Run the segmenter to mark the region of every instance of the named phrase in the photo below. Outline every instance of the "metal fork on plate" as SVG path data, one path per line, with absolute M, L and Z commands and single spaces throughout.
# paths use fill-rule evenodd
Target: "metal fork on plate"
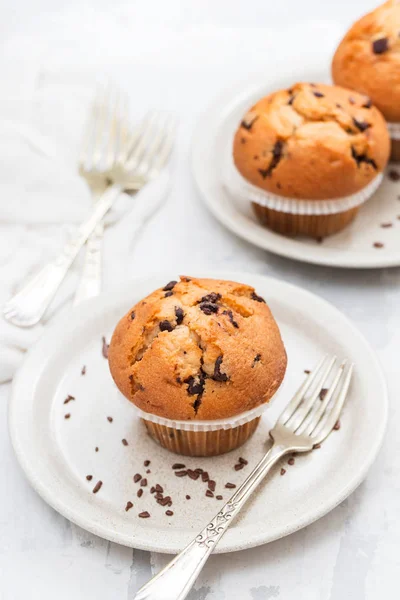
M 354 366 L 345 361 L 336 369 L 336 357 L 324 357 L 313 372 L 309 374 L 279 418 L 270 433 L 273 444 L 248 477 L 218 513 L 183 551 L 178 555 L 159 573 L 139 590 L 133 600 L 184 600 L 192 587 L 209 556 L 247 500 L 274 465 L 286 454 L 294 452 L 308 452 L 323 441 L 330 433 L 337 422 L 347 395 Z
M 123 190 L 137 191 L 159 175 L 171 152 L 175 122 L 170 116 L 154 112 L 148 114 L 133 134 L 128 133 L 127 125 L 120 117 L 120 103 L 118 95 L 110 94 L 103 99 L 102 109 L 98 113 L 96 134 L 89 139 L 90 148 L 87 153 L 86 175 L 113 182 L 98 199 L 89 218 L 79 227 L 77 233 L 64 247 L 61 253 L 33 277 L 26 286 L 7 302 L 3 308 L 4 317 L 13 324 L 22 327 L 32 326 L 39 322 L 51 302 L 74 260 L 89 237 L 114 204 Z

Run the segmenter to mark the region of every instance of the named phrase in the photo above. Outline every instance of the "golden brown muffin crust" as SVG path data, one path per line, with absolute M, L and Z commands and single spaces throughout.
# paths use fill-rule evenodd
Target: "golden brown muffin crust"
M 396 0 L 390 0 L 368 14 L 364 16 L 353 25 L 343 39 L 337 49 L 332 62 L 332 76 L 335 83 L 358 91 L 368 95 L 372 101 L 384 115 L 388 121 L 400 122 L 400 3 Z
M 172 282 L 163 288 L 155 291 L 133 307 L 119 322 L 114 332 L 109 349 L 109 362 L 111 373 L 117 386 L 124 395 L 142 410 L 171 419 L 216 419 L 229 417 L 251 409 L 269 400 L 281 384 L 286 368 L 286 354 L 277 324 L 264 300 L 257 295 L 252 287 L 234 282 L 182 277 L 180 282 Z
M 379 111 L 371 105 L 367 97 L 340 87 L 321 84 L 298 83 L 287 89 L 276 92 L 260 100 L 244 117 L 235 135 L 233 151 L 234 163 L 241 174 L 251 183 L 267 191 L 286 197 L 315 200 L 343 197 L 358 192 L 373 180 L 384 168 L 389 157 L 390 142 L 385 121 Z

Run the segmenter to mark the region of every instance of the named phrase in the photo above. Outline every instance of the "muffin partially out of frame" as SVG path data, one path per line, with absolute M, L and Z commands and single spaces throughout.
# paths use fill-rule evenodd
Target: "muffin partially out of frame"
M 249 286 L 228 281 L 182 277 L 179 282 L 172 281 L 162 288 L 155 291 L 138 303 L 120 320 L 113 334 L 109 349 L 109 362 L 111 373 L 117 386 L 124 396 L 139 408 L 150 435 L 172 451 L 195 456 L 220 454 L 231 450 L 244 443 L 257 427 L 261 413 L 254 414 L 254 410 L 268 402 L 280 386 L 286 370 L 286 354 L 277 324 L 264 300 Z
M 355 216 L 361 204 L 372 195 L 382 178 L 382 172 L 388 161 L 390 141 L 384 118 L 365 96 L 340 87 L 321 84 L 297 83 L 289 88 L 275 92 L 257 102 L 242 119 L 234 138 L 233 152 L 234 164 L 246 182 L 260 191 L 254 193 L 258 199 L 253 204 L 256 214 L 263 223 L 277 232 L 290 235 L 302 234 L 317 237 L 333 234 L 347 225 Z
M 382 113 L 388 122 L 388 126 L 392 141 L 392 160 L 400 161 L 400 4 L 398 0 L 389 0 L 354 23 L 338 46 L 332 61 L 332 76 L 335 83 L 368 95 L 371 101 Z

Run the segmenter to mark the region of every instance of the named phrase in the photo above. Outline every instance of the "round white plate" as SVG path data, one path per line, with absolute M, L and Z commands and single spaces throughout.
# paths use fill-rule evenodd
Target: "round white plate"
M 398 266 L 400 262 L 400 182 L 393 182 L 386 176 L 382 185 L 371 200 L 362 206 L 354 222 L 340 233 L 326 238 L 320 243 L 308 238 L 291 238 L 280 235 L 262 226 L 253 213 L 250 203 L 234 199 L 222 186 L 222 175 L 225 171 L 227 158 L 231 152 L 233 136 L 238 124 L 248 108 L 263 96 L 277 89 L 288 87 L 295 81 L 317 81 L 330 83 L 325 71 L 306 69 L 302 72 L 291 72 L 289 64 L 285 69 L 280 67 L 274 75 L 269 73 L 264 84 L 244 84 L 219 98 L 201 117 L 192 142 L 192 171 L 201 197 L 214 216 L 231 231 L 254 245 L 286 257 L 310 263 L 349 268 L 364 268 Z M 383 247 L 373 247 L 378 241 Z M 381 227 L 390 222 L 392 227 Z
M 171 466 L 176 462 L 205 469 L 217 483 L 216 493 L 228 500 L 229 490 L 224 487 L 226 482 L 241 483 L 266 449 L 269 429 L 304 377 L 303 370 L 312 368 L 324 353 L 333 353 L 355 361 L 355 373 L 340 430 L 333 432 L 320 449 L 296 458 L 294 467 L 283 463 L 287 471 L 284 477 L 279 475 L 280 465 L 273 476 L 263 483 L 217 547 L 217 552 L 235 551 L 274 540 L 305 526 L 328 512 L 351 493 L 365 476 L 380 446 L 386 424 L 387 400 L 385 381 L 373 351 L 354 326 L 335 308 L 316 296 L 284 282 L 251 274 L 223 272 L 205 275 L 241 281 L 253 285 L 267 300 L 279 324 L 289 357 L 288 369 L 283 386 L 252 439 L 236 451 L 212 459 L 179 457 L 161 448 L 147 436 L 131 405 L 117 394 L 109 372 L 107 360 L 102 356 L 102 335 L 108 340 L 117 321 L 135 302 L 171 278 L 171 274 L 136 280 L 118 290 L 89 301 L 50 327 L 30 353 L 14 380 L 10 409 L 10 431 L 16 455 L 31 484 L 50 505 L 76 524 L 104 538 L 129 546 L 148 550 L 171 553 L 180 551 L 217 511 L 223 502 L 205 496 L 206 486 L 202 481 L 175 477 Z M 173 517 L 167 517 L 164 508 L 157 504 L 148 489 L 158 482 L 173 499 Z M 149 480 L 139 500 L 133 477 L 138 472 Z M 240 472 L 232 468 L 241 455 L 250 463 Z M 91 492 L 99 479 L 104 483 L 97 495 Z M 151 519 L 138 518 L 141 511 L 150 511 Z M 127 501 L 133 502 L 133 508 L 125 513 Z M 147 475 L 144 460 L 152 460 Z M 76 399 L 63 404 L 69 393 Z M 124 437 L 129 446 L 121 444 Z M 80 374 L 85 364 L 86 374 Z

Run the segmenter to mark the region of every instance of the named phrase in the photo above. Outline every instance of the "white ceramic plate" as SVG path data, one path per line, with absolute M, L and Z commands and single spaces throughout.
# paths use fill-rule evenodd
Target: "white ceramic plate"
M 324 352 L 352 359 L 356 366 L 354 379 L 340 430 L 333 432 L 320 449 L 297 458 L 294 466 L 285 465 L 286 476 L 279 476 L 279 470 L 262 485 L 218 546 L 217 552 L 235 551 L 274 540 L 305 526 L 328 512 L 352 492 L 365 476 L 379 448 L 385 428 L 387 405 L 385 382 L 373 351 L 352 324 L 331 305 L 304 290 L 280 281 L 250 274 L 223 272 L 205 275 L 237 280 L 251 284 L 266 298 L 280 326 L 289 357 L 288 371 L 283 385 L 253 438 L 237 451 L 211 459 L 178 457 L 161 448 L 146 435 L 143 425 L 134 416 L 132 406 L 118 395 L 110 376 L 106 359 L 102 355 L 102 336 L 109 338 L 118 319 L 139 299 L 171 278 L 171 274 L 135 280 L 132 284 L 88 302 L 49 328 L 29 355 L 14 381 L 10 409 L 10 431 L 16 455 L 31 484 L 48 503 L 71 521 L 102 537 L 128 546 L 168 553 L 179 552 L 218 510 L 222 502 L 205 496 L 206 486 L 201 481 L 174 477 L 172 463 L 181 462 L 192 468 L 203 467 L 217 483 L 216 493 L 228 500 L 229 492 L 224 486 L 226 482 L 240 483 L 265 451 L 270 427 L 304 377 L 303 369 L 311 369 Z M 173 517 L 166 517 L 164 508 L 156 504 L 148 489 L 158 482 L 173 499 Z M 147 477 L 148 484 L 141 499 L 137 498 L 138 485 L 132 479 L 137 472 Z M 240 456 L 247 458 L 249 465 L 239 472 L 232 469 Z M 146 510 L 152 514 L 150 519 L 138 519 L 138 513 Z M 99 479 L 104 484 L 96 495 L 91 491 Z M 151 460 L 149 475 L 142 463 L 147 459 Z M 124 511 L 128 500 L 135 505 L 128 513 Z M 68 394 L 74 395 L 75 400 L 63 404 Z M 86 368 L 85 376 L 80 374 L 84 364 Z M 85 480 L 87 475 L 93 475 L 92 481 Z M 129 446 L 121 444 L 124 437 Z
M 277 89 L 288 87 L 295 81 L 310 81 L 329 82 L 325 71 L 308 69 L 292 72 L 289 65 L 285 68 L 280 67 L 277 73 L 268 75 L 264 84 L 244 84 L 220 97 L 201 117 L 192 142 L 192 171 L 201 197 L 214 216 L 231 231 L 254 245 L 286 257 L 311 263 L 340 267 L 366 268 L 396 266 L 400 265 L 400 182 L 394 182 L 385 177 L 384 182 L 372 199 L 362 206 L 354 222 L 342 232 L 324 239 L 322 244 L 307 238 L 289 238 L 270 231 L 259 223 L 254 215 L 250 204 L 234 199 L 222 186 L 222 174 L 226 168 L 226 160 L 231 151 L 233 135 L 243 115 L 250 106 L 261 97 Z M 391 227 L 383 228 L 381 224 L 392 223 Z M 373 247 L 376 242 L 383 244 L 380 248 Z

